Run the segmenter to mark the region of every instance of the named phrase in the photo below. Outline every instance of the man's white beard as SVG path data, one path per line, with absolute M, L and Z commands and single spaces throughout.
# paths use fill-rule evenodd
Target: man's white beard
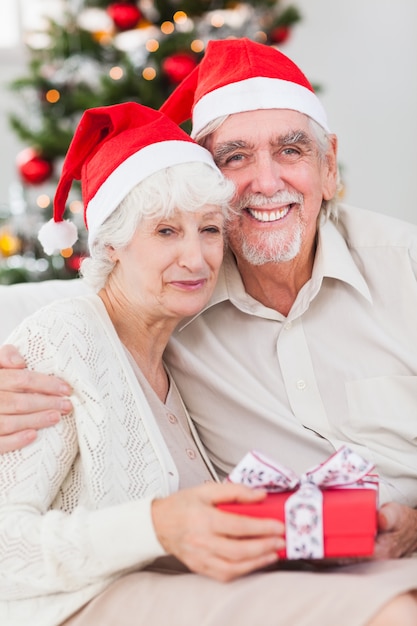
M 246 240 L 245 236 L 241 231 L 238 243 L 238 247 L 241 255 L 249 264 L 257 266 L 269 263 L 281 263 L 290 261 L 298 255 L 301 249 L 305 227 L 302 219 L 303 211 L 303 195 L 297 192 L 284 190 L 269 198 L 258 194 L 241 198 L 239 206 L 235 207 L 238 212 L 242 211 L 247 206 L 261 209 L 276 204 L 299 204 L 297 209 L 299 220 L 289 233 L 285 224 L 281 230 L 259 233 L 256 242 L 250 242 Z
M 286 232 L 267 232 L 259 234 L 258 241 L 255 243 L 246 241 L 243 235 L 241 239 L 240 254 L 249 264 L 257 266 L 269 263 L 281 263 L 290 261 L 296 257 L 300 252 L 302 241 L 302 237 L 304 229 L 303 225 L 299 223 L 292 233 L 290 241 Z

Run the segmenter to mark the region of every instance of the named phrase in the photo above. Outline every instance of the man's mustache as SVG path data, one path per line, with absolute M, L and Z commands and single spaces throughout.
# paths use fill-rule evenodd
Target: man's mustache
M 303 194 L 297 192 L 281 191 L 283 192 L 278 192 L 272 196 L 266 196 L 262 194 L 248 194 L 236 200 L 236 203 L 233 203 L 233 209 L 240 211 L 248 207 L 253 208 L 267 208 L 276 209 L 278 205 L 298 204 L 303 205 Z

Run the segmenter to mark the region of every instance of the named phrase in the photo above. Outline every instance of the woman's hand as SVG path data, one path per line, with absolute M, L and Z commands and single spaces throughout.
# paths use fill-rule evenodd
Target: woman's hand
M 285 545 L 283 523 L 276 520 L 255 518 L 232 514 L 216 508 L 216 504 L 228 502 L 252 502 L 262 500 L 267 494 L 263 491 L 250 489 L 242 485 L 214 483 L 180 491 L 168 497 L 153 501 L 152 507 L 153 522 L 158 539 L 167 552 L 178 558 L 192 571 L 225 582 L 269 565 L 278 560 L 277 551 Z
M 14 346 L 6 345 L 0 348 L 0 454 L 13 450 L 19 449 L 31 443 L 37 437 L 37 430 L 57 423 L 62 415 L 70 412 L 72 408 L 71 403 L 67 397 L 71 392 L 71 388 L 61 379 L 27 370 L 24 361 Z

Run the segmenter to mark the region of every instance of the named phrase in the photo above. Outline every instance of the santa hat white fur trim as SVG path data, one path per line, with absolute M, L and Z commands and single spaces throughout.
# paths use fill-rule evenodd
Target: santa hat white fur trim
M 38 234 L 38 238 L 46 254 L 51 255 L 64 249 L 71 248 L 78 238 L 78 233 L 75 224 L 69 220 L 65 220 L 60 222 L 56 222 L 52 219 L 41 227 Z
M 254 77 L 225 85 L 206 94 L 195 104 L 193 111 L 193 126 L 191 134 L 193 138 L 210 122 L 219 117 L 231 114 L 261 109 L 290 109 L 308 115 L 329 132 L 326 114 L 321 102 L 314 93 L 302 85 L 290 81 L 265 77 Z
M 205 163 L 214 169 L 219 171 L 208 151 L 196 144 L 186 141 L 170 140 L 151 144 L 142 148 L 122 162 L 109 176 L 99 188 L 95 196 L 91 199 L 86 208 L 86 220 L 88 228 L 88 241 L 90 249 L 96 237 L 98 229 L 117 207 L 127 194 L 139 183 L 150 175 L 167 167 L 179 164 L 196 161 Z

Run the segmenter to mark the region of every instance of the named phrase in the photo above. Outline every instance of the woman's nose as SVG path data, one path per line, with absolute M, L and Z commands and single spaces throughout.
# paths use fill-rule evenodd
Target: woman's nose
M 202 247 L 202 243 L 198 234 L 194 234 L 185 236 L 182 243 L 179 261 L 180 265 L 188 268 L 194 271 L 200 269 L 204 264 L 204 256 Z

